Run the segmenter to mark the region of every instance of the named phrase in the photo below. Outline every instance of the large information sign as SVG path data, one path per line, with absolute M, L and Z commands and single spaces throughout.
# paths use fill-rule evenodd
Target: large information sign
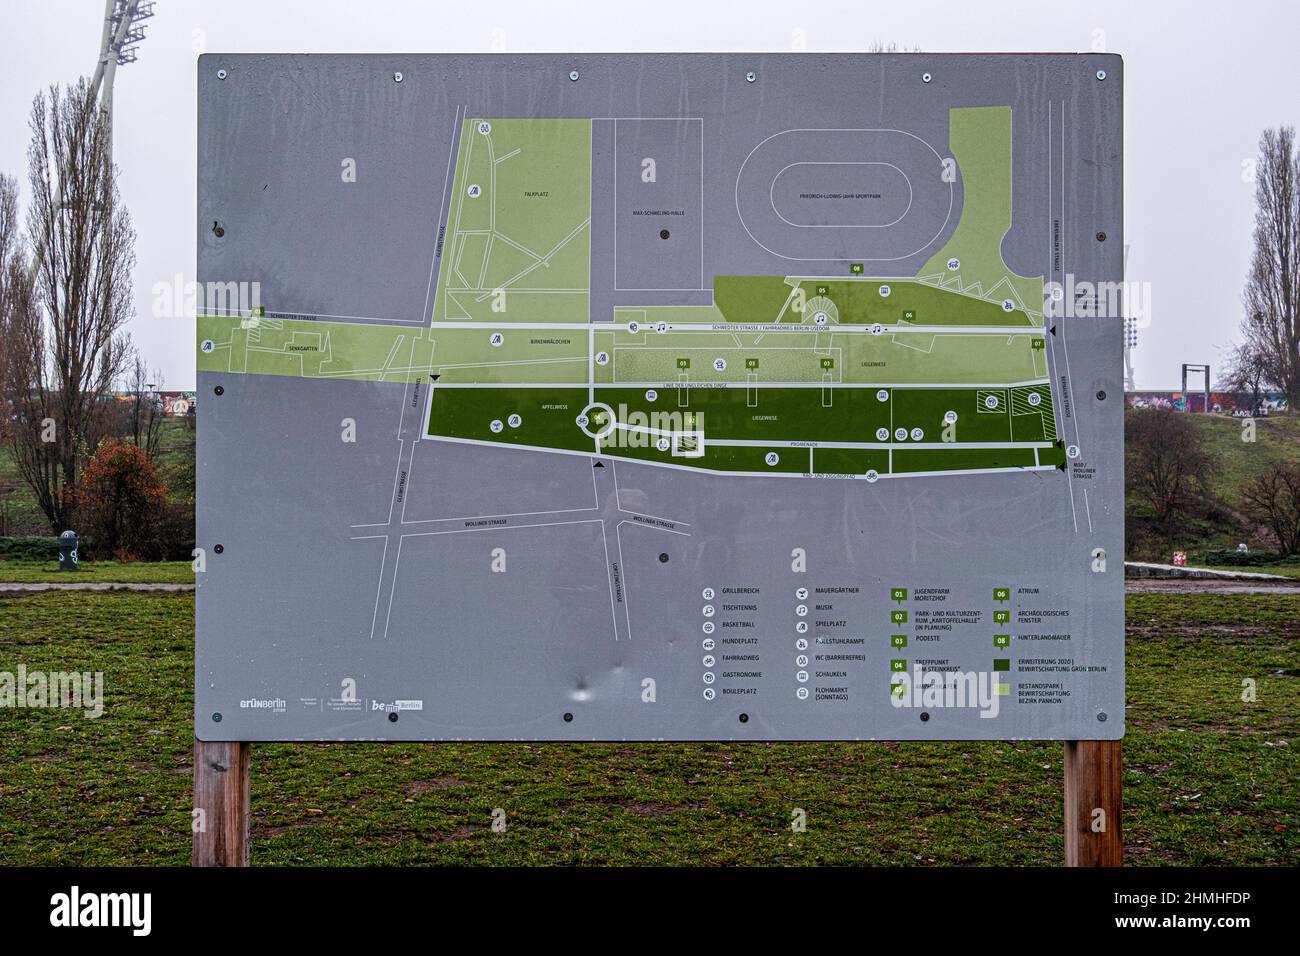
M 198 547 L 196 734 L 203 740 L 1113 739 L 1123 735 L 1122 474 L 1122 60 L 1110 55 L 800 55 L 203 56 L 199 68 Z

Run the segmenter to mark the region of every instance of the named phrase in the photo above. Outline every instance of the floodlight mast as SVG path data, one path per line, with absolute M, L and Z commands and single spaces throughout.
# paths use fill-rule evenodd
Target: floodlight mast
M 111 128 L 114 80 L 117 66 L 136 62 L 138 46 L 145 36 L 143 22 L 154 15 L 154 0 L 106 0 L 99 55 L 89 91 L 91 98 L 97 98 Z
M 144 21 L 154 16 L 154 0 L 105 0 L 105 9 L 99 54 L 88 92 L 91 101 L 98 99 L 108 125 L 108 162 L 112 164 L 112 118 L 113 88 L 117 66 L 135 62 L 139 43 L 145 38 Z M 62 168 L 56 185 L 55 208 L 62 209 Z M 34 256 L 29 268 L 31 280 L 35 281 L 40 255 Z
M 1137 320 L 1133 318 L 1126 318 L 1124 323 L 1125 342 L 1124 347 L 1125 383 L 1126 391 L 1136 391 L 1135 372 L 1133 358 L 1133 353 L 1138 343 Z

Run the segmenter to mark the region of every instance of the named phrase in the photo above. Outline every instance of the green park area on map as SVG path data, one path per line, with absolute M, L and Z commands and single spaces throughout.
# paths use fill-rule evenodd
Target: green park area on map
M 422 324 L 345 323 L 285 315 L 199 316 L 199 370 L 383 382 L 431 382 L 426 437 L 635 459 L 652 464 L 732 473 L 877 478 L 909 474 L 1059 468 L 1065 461 L 1049 377 L 1041 279 L 1016 276 L 1002 261 L 998 248 L 1010 224 L 1010 111 L 1006 107 L 951 110 L 950 145 L 963 177 L 962 215 L 950 239 L 912 279 L 864 275 L 714 275 L 712 306 L 614 306 L 612 315 L 591 316 L 592 129 L 590 120 L 471 118 L 463 122 L 431 312 Z

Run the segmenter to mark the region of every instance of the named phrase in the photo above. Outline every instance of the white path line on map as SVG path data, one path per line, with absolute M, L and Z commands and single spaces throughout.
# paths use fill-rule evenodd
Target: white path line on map
M 601 520 L 601 539 L 605 558 L 612 624 L 616 643 L 619 639 L 616 610 L 617 599 L 613 579 L 613 569 L 608 547 L 607 536 L 607 524 Z M 624 585 L 625 604 L 626 606 L 626 585 Z M 620 563 L 620 575 L 622 572 L 622 568 Z M 629 629 L 629 641 L 630 639 L 630 627 Z
M 628 519 L 624 519 L 618 522 L 618 526 L 625 524 L 635 527 L 655 531 L 659 531 L 687 537 L 693 536 L 688 532 L 682 531 L 632 521 Z
M 785 472 L 735 471 L 710 469 L 695 465 L 680 465 L 648 459 L 622 458 L 628 464 L 685 471 L 722 478 L 745 477 L 807 478 L 808 472 Z M 455 438 L 444 436 L 426 436 L 428 440 L 493 447 L 502 447 L 548 454 L 561 454 L 587 458 L 600 457 L 614 457 L 604 452 L 589 452 L 473 439 Z M 879 474 L 878 480 L 916 476 L 1000 473 L 1014 473 L 1030 471 L 1053 471 L 1055 466 L 1029 466 L 946 470 L 931 472 L 902 472 L 892 475 Z M 864 475 L 837 475 L 833 476 L 866 480 Z
M 430 307 L 431 298 L 434 290 L 436 266 L 439 259 L 438 252 L 438 238 L 442 225 L 443 214 L 446 210 L 448 187 L 455 160 L 455 151 L 461 128 L 461 116 L 462 106 L 458 105 L 455 111 L 449 147 L 448 163 L 445 175 L 438 219 L 434 225 L 434 254 L 431 258 L 431 264 L 429 282 L 421 324 L 433 322 Z M 442 234 L 445 249 L 445 241 L 450 238 L 450 229 Z
M 420 321 L 389 317 L 327 314 L 308 312 L 295 312 L 291 310 L 277 310 L 273 312 L 268 311 L 262 318 L 264 324 L 272 321 L 309 320 L 322 320 L 358 321 L 368 324 L 375 324 L 405 327 L 413 327 L 423 325 Z M 202 312 L 203 317 L 222 318 L 247 318 L 242 313 L 215 309 Z
M 413 471 L 413 461 L 415 452 L 419 442 L 418 436 L 411 440 L 406 477 L 405 493 L 402 496 L 402 506 L 400 518 L 401 523 L 405 524 L 405 508 L 410 497 L 410 493 L 413 483 L 412 479 Z
M 1047 196 L 1048 202 L 1047 223 L 1049 262 L 1049 277 L 1053 274 L 1053 266 L 1056 262 L 1053 240 L 1054 231 L 1053 210 L 1054 181 L 1053 177 L 1054 157 L 1053 142 L 1054 144 L 1053 102 L 1049 100 L 1049 121 L 1047 134 L 1048 156 L 1047 168 L 1048 172 L 1048 185 Z M 1077 511 L 1073 495 L 1072 480 L 1072 470 L 1067 460 L 1067 493 L 1070 499 L 1074 529 L 1078 533 Z M 1068 375 L 1063 375 L 1055 353 L 1056 336 L 1048 334 L 1047 338 L 1050 346 L 1052 371 L 1068 383 Z M 1068 441 L 1068 433 L 1062 425 L 1063 419 L 1058 419 L 1057 435 L 1059 440 Z M 1062 389 L 1062 401 L 1069 401 L 1068 389 Z M 1064 224 L 1062 219 L 1061 228 L 1063 233 Z
M 1015 382 L 980 383 L 975 382 L 923 383 L 859 382 L 834 382 L 834 388 L 891 389 L 899 390 L 920 389 L 1002 389 L 1051 384 L 1048 379 L 1034 379 Z M 589 383 L 536 382 L 441 382 L 437 387 L 447 389 L 566 389 L 581 390 L 589 388 Z M 825 388 L 825 383 L 821 381 L 773 381 L 748 383 L 743 381 L 689 382 L 694 387 L 746 389 L 744 388 Z M 676 388 L 682 385 L 680 381 L 656 379 L 652 380 L 616 380 L 606 383 L 597 383 L 596 387 L 604 389 Z
M 487 514 L 461 516 L 441 518 L 413 519 L 401 522 L 403 527 L 413 527 L 470 521 L 510 518 L 528 518 L 555 515 L 578 515 L 599 511 L 598 507 L 586 508 L 558 509 L 513 513 Z
M 1060 262 L 1063 285 L 1066 274 L 1064 253 L 1066 236 L 1065 196 L 1065 101 L 1061 100 L 1061 135 L 1060 160 L 1061 165 L 1060 192 Z M 1069 406 L 1072 410 L 1071 420 L 1074 425 L 1075 441 L 1077 445 L 1078 437 L 1077 417 L 1079 410 L 1075 404 L 1069 365 L 1066 314 L 1070 306 L 1063 301 L 1062 314 L 1059 321 L 1065 364 L 1065 390 Z M 1067 489 L 1069 493 L 1075 532 L 1078 533 L 1077 506 L 1073 494 L 1072 467 L 1067 461 Z
M 384 577 L 384 573 L 388 543 L 388 535 L 377 535 L 359 537 L 351 540 L 361 540 L 367 538 L 371 538 L 380 537 L 384 539 L 384 547 L 381 559 L 381 565 L 379 571 L 374 608 L 372 615 L 372 623 L 370 635 L 372 640 L 374 638 L 377 621 L 377 615 L 378 607 L 382 593 Z
M 707 439 L 707 446 L 765 447 L 801 447 L 843 449 L 886 449 L 890 448 L 932 450 L 965 449 L 1013 449 L 1052 448 L 1051 442 L 959 442 L 955 443 L 933 442 L 851 442 L 835 441 L 731 439 Z
M 389 590 L 389 597 L 384 634 L 384 638 L 387 639 L 391 618 L 391 613 L 393 601 L 395 595 L 397 578 L 404 536 L 400 536 L 392 577 L 392 581 Z
M 616 526 L 616 541 L 619 558 L 619 566 L 623 589 L 625 617 L 629 641 L 632 640 L 632 631 L 630 621 L 630 597 L 627 580 L 626 565 L 623 557 L 621 541 L 621 521 Z
M 705 165 L 704 154 L 704 145 L 705 139 L 703 118 L 699 118 L 700 128 L 700 192 L 699 215 L 700 225 L 699 234 L 700 256 L 700 268 L 698 284 L 702 287 L 704 283 L 705 272 L 704 257 L 704 248 L 705 207 L 704 174 Z
M 407 396 L 409 392 L 410 384 L 409 382 L 404 385 L 402 408 L 399 418 L 399 424 L 397 435 L 399 446 L 395 468 L 393 488 L 390 498 L 390 510 L 385 524 L 392 524 L 394 505 L 396 500 L 400 479 L 402 457 L 405 445 L 405 440 L 402 436 L 405 412 L 407 404 Z
M 534 522 L 482 528 L 467 528 L 409 532 L 401 533 L 400 538 L 431 536 L 498 531 L 504 531 L 545 527 L 554 527 L 594 523 L 603 524 L 603 519 L 597 518 L 577 519 L 570 521 Z
M 535 263 L 508 279 L 489 290 L 481 290 L 474 300 L 481 303 L 490 296 L 506 290 L 510 290 L 514 282 L 531 273 L 542 266 L 549 266 L 551 257 L 557 254 L 565 245 L 579 234 L 584 228 L 588 228 L 590 224 L 590 217 L 581 223 Z M 572 326 L 579 328 L 584 327 L 589 323 L 573 323 Z M 484 323 L 480 322 L 475 324 L 480 325 Z
M 946 334 L 1043 335 L 1043 326 L 1015 325 L 994 325 L 988 326 L 955 324 L 937 325 L 885 324 L 880 332 L 872 332 L 873 323 L 860 325 L 837 323 L 830 334 L 858 334 L 887 335 L 912 333 L 938 335 Z M 800 323 L 763 323 L 719 322 L 707 320 L 695 322 L 667 323 L 667 332 L 702 333 L 753 333 L 757 332 L 811 335 L 820 330 Z M 580 331 L 592 326 L 592 322 L 526 322 L 507 319 L 497 322 L 487 319 L 456 319 L 438 321 L 431 327 L 441 329 L 464 329 L 557 330 Z M 404 328 L 416 324 L 373 316 L 317 316 L 313 318 L 352 319 L 375 325 Z M 595 324 L 610 332 L 627 332 L 626 322 L 610 321 Z M 585 293 L 589 290 L 535 290 L 541 292 Z M 496 290 L 448 290 L 451 291 L 481 292 L 480 300 Z M 512 288 L 512 292 L 532 291 Z M 210 316 L 232 318 L 237 316 Z
M 410 492 L 413 485 L 413 461 L 415 452 L 419 442 L 419 436 L 427 427 L 427 417 L 423 422 L 417 421 L 415 425 L 415 435 L 410 442 L 411 446 L 408 461 L 406 480 L 406 490 L 402 497 L 401 521 L 405 523 L 405 509 L 410 497 Z M 408 357 L 408 362 L 414 362 L 417 339 L 413 338 L 410 353 Z M 433 391 L 433 382 L 429 381 L 429 387 L 430 399 Z M 417 394 L 421 383 L 415 383 Z

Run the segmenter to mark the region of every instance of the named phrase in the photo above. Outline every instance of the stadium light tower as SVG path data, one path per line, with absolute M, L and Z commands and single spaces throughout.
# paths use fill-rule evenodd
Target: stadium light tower
M 154 0 L 106 0 L 99 55 L 91 83 L 91 96 L 97 98 L 111 128 L 114 83 L 116 68 L 136 61 L 138 46 L 145 36 L 145 28 L 142 22 L 154 16 Z
M 89 90 L 90 98 L 98 100 L 108 122 L 108 161 L 112 163 L 112 109 L 114 80 L 117 66 L 134 62 L 137 58 L 137 47 L 146 34 L 143 22 L 154 15 L 154 0 L 105 0 L 105 9 L 99 54 Z M 55 209 L 63 209 L 62 192 L 62 168 L 56 186 Z M 35 282 L 40 260 L 38 255 L 33 257 L 29 267 L 31 280 Z
M 1133 352 L 1136 348 L 1138 343 L 1138 335 L 1137 322 L 1135 318 L 1129 317 L 1124 320 L 1124 333 L 1125 337 L 1124 350 L 1125 374 L 1125 387 L 1127 391 L 1136 391 L 1135 374 L 1133 359 Z

